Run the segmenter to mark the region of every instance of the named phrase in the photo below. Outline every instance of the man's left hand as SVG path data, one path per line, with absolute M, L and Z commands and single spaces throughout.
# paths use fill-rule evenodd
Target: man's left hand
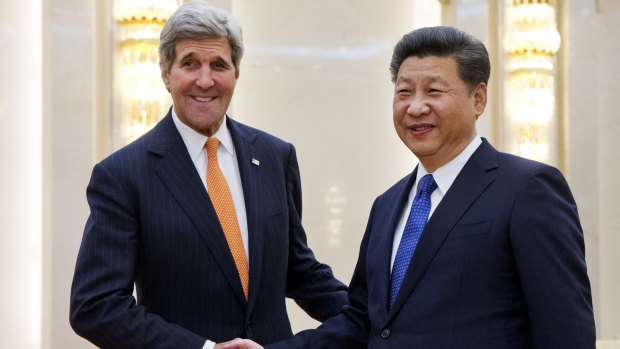
M 256 343 L 248 339 L 235 338 L 237 339 L 222 343 L 219 343 L 214 346 L 214 349 L 263 349 L 263 347 Z

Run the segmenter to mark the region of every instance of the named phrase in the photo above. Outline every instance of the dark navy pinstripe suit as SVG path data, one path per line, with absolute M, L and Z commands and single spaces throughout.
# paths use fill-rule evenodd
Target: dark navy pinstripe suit
M 318 262 L 307 245 L 305 233 L 301 225 L 301 193 L 299 171 L 293 146 L 270 135 L 227 118 L 237 155 L 245 199 L 248 223 L 250 280 L 249 299 L 246 303 L 235 266 L 209 197 L 169 113 L 154 129 L 136 141 L 113 154 L 95 166 L 87 191 L 91 213 L 86 225 L 76 267 L 71 294 L 71 324 L 76 332 L 102 348 L 201 348 L 207 339 L 218 342 L 244 336 L 264 344 L 292 336 L 291 329 L 285 306 L 285 296 L 293 298 L 313 317 L 321 321 L 337 313 L 346 302 L 346 287 L 334 278 L 330 268 Z M 135 282 L 138 301 L 136 305 L 132 292 Z M 252 163 L 252 158 L 261 161 L 259 166 Z

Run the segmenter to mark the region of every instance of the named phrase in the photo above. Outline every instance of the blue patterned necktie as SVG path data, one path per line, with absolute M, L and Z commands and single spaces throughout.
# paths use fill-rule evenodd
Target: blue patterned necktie
M 417 192 L 412 205 L 396 255 L 392 270 L 388 310 L 392 305 L 397 295 L 415 249 L 428 218 L 431 206 L 430 195 L 438 187 L 430 173 L 422 177 L 418 185 Z

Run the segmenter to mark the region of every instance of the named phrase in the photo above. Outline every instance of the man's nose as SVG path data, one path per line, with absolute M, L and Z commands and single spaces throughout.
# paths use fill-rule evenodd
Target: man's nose
M 212 86 L 213 86 L 214 82 L 212 71 L 209 67 L 205 67 L 199 70 L 198 71 L 198 75 L 196 78 L 196 82 L 195 82 L 197 86 L 203 89 L 207 89 Z
M 421 116 L 426 114 L 430 112 L 430 108 L 428 104 L 426 99 L 421 96 L 417 95 L 412 97 L 410 101 L 407 109 L 407 113 L 415 117 Z

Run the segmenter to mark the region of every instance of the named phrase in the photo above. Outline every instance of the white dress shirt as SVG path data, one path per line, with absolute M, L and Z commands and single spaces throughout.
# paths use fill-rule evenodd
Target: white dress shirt
M 443 166 L 439 168 L 432 174 L 437 186 L 431 195 L 431 208 L 429 214 L 429 219 L 438 205 L 441 201 L 468 160 L 482 142 L 481 137 L 477 135 L 473 139 L 462 152 L 449 162 Z M 429 172 L 424 167 L 421 163 L 418 165 L 417 176 L 409 194 L 407 203 L 404 208 L 394 234 L 392 253 L 391 257 L 390 270 L 392 269 L 396 255 L 412 205 L 417 189 L 418 184 L 421 178 Z
M 226 124 L 226 115 L 221 125 L 212 137 L 216 137 L 220 141 L 220 145 L 217 152 L 219 166 L 228 183 L 235 209 L 247 260 L 249 261 L 248 238 L 248 230 L 246 210 L 240 173 L 232 138 Z M 174 108 L 172 108 L 172 115 L 174 123 L 181 136 L 190 156 L 203 183 L 208 193 L 208 188 L 206 179 L 207 175 L 208 161 L 205 145 L 208 138 L 192 129 L 181 121 L 176 114 Z M 202 349 L 213 349 L 216 344 L 208 339 Z

